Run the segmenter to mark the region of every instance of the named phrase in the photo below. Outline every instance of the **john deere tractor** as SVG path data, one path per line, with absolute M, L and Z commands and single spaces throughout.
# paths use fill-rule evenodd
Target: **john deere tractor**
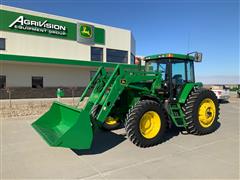
M 187 55 L 177 54 L 158 54 L 145 57 L 145 67 L 141 66 L 120 64 L 116 64 L 115 68 L 109 71 L 103 66 L 99 68 L 95 75 L 91 80 L 80 98 L 80 104 L 85 98 L 87 102 L 83 108 L 69 106 L 58 102 L 54 102 L 49 111 L 32 124 L 35 129 L 49 145 L 78 149 L 90 149 L 92 142 L 99 129 L 111 130 L 120 126 L 121 124 L 125 126 L 126 134 L 131 142 L 140 147 L 148 147 L 156 145 L 163 141 L 166 129 L 173 126 L 179 127 L 190 134 L 201 135 L 207 134 L 216 130 L 219 113 L 219 105 L 216 96 L 212 91 L 202 88 L 202 83 L 195 83 L 194 66 L 194 62 L 201 62 L 202 57 L 201 53 L 196 52 Z

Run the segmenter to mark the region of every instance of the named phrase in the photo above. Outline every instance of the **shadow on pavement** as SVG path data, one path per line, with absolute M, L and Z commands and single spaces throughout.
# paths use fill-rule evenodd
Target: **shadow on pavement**
M 121 143 L 125 140 L 127 139 L 126 136 L 126 134 L 117 134 L 113 132 L 109 131 L 98 131 L 95 135 L 91 149 L 87 150 L 83 150 L 71 149 L 75 154 L 80 155 L 88 155 L 99 154 L 107 151 L 113 148 Z M 181 133 L 181 134 L 185 135 L 189 134 L 182 128 L 178 128 L 174 126 L 173 127 L 167 130 L 165 135 L 164 138 L 161 143 L 168 141 Z M 221 125 L 221 123 L 219 122 L 217 122 L 215 131 L 219 129 Z
M 226 104 L 231 103 L 227 100 L 218 100 L 220 106 L 220 104 Z
M 163 143 L 175 137 L 176 136 L 178 136 L 180 132 L 179 128 L 178 128 L 174 126 L 168 129 L 167 130 L 164 137 Z
M 183 128 L 179 128 L 179 133 L 180 131 L 182 135 L 191 135 Z M 216 131 L 220 128 L 221 124 L 218 120 L 216 123 L 216 126 L 212 132 L 212 133 Z
M 73 152 L 78 155 L 86 155 L 99 154 L 107 151 L 113 148 L 127 139 L 126 135 L 124 134 L 116 134 L 112 132 L 100 131 L 99 132 L 95 134 L 95 135 L 91 149 L 87 150 L 80 150 L 72 149 Z M 176 136 L 178 136 L 180 132 L 179 129 L 175 128 L 172 128 L 167 130 L 163 139 L 161 143 L 163 143 L 167 141 Z
M 91 149 L 87 150 L 82 150 L 72 149 L 72 151 L 78 155 L 83 155 L 98 154 L 102 153 L 116 146 L 121 143 L 125 140 L 126 140 L 125 134 L 117 134 L 113 132 L 109 131 L 98 131 L 94 136 L 93 144 L 92 145 Z

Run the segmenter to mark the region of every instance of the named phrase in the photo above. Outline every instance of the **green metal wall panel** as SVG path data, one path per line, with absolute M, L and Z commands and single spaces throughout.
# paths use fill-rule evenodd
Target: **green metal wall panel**
M 105 30 L 104 29 L 95 27 L 94 30 L 95 36 L 95 40 L 94 38 L 95 43 L 99 44 L 103 44 L 104 46 L 105 42 Z

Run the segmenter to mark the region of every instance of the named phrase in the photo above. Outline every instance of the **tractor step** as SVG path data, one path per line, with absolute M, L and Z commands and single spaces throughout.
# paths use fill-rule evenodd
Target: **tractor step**
M 169 104 L 168 107 L 168 112 L 174 123 L 177 127 L 186 127 L 185 117 L 180 105 L 178 104 Z

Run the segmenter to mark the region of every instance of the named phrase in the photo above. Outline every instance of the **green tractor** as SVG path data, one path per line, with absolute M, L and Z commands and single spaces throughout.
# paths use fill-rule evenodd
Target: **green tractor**
M 211 133 L 217 129 L 219 113 L 219 105 L 216 96 L 212 91 L 202 88 L 202 83 L 195 83 L 194 66 L 194 62 L 201 62 L 202 57 L 201 53 L 196 52 L 187 55 L 177 54 L 159 54 L 145 57 L 145 68 L 142 66 L 119 64 L 111 71 L 107 71 L 105 67 L 100 67 L 88 85 L 80 98 L 79 104 L 86 98 L 87 102 L 83 108 L 69 106 L 58 102 L 54 102 L 49 111 L 32 124 L 34 128 L 50 146 L 65 147 L 75 149 L 90 149 L 94 137 L 97 133 L 98 129 L 112 130 L 117 128 L 122 124 L 124 124 L 127 136 L 131 142 L 140 147 L 148 147 L 156 145 L 162 142 L 167 128 L 175 126 L 185 130 L 190 134 L 201 135 Z

